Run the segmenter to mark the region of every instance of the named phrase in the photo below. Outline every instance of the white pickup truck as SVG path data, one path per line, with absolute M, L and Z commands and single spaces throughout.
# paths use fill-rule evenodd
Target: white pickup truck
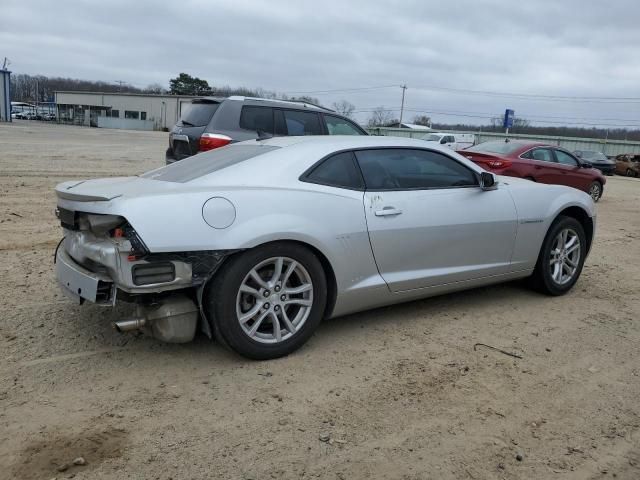
M 455 150 L 460 150 L 468 148 L 475 144 L 475 134 L 456 133 L 432 132 L 425 135 L 420 139 L 429 142 L 437 142 L 442 145 L 444 145 Z

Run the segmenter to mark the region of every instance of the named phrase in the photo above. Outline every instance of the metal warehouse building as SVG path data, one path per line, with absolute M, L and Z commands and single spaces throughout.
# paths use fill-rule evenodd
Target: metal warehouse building
M 189 103 L 195 96 L 139 94 L 130 93 L 73 92 L 67 91 L 56 91 L 55 96 L 55 101 L 57 108 L 57 117 L 59 122 L 72 124 L 98 127 L 143 130 L 155 130 L 170 129 L 178 120 L 185 105 Z

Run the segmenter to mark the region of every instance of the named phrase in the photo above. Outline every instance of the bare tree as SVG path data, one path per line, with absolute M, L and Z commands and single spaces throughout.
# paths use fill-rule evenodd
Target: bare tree
M 394 120 L 392 112 L 382 106 L 380 106 L 373 110 L 367 124 L 370 127 L 377 127 L 390 125 Z M 394 123 L 398 123 L 397 121 Z
M 341 100 L 340 102 L 334 102 L 332 106 L 336 112 L 349 118 L 352 118 L 353 113 L 355 109 L 355 105 L 345 100 Z
M 157 83 L 152 83 L 147 86 L 147 87 L 143 89 L 143 93 L 156 94 L 162 94 L 167 93 L 167 91 L 161 84 Z
M 420 125 L 430 127 L 431 125 L 431 119 L 429 116 L 423 115 L 416 115 L 414 118 L 413 123 L 417 125 Z

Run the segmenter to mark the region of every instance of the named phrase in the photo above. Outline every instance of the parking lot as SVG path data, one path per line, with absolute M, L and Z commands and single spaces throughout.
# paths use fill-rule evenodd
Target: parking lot
M 290 357 L 268 362 L 246 361 L 199 334 L 193 344 L 169 345 L 147 337 L 115 333 L 109 323 L 130 313 L 125 306 L 114 310 L 91 305 L 74 306 L 57 290 L 52 269 L 53 252 L 62 233 L 54 215 L 54 185 L 65 180 L 136 174 L 163 165 L 167 133 L 104 130 L 19 121 L 0 127 L 0 359 L 0 478 L 174 478 L 315 478 L 344 479 L 376 477 L 418 479 L 640 478 L 640 195 L 640 179 L 609 176 L 599 208 L 596 241 L 577 286 L 564 297 L 544 297 L 515 282 L 371 311 L 325 322 L 307 345 Z M 87 465 L 69 465 L 60 473 L 57 468 L 82 456 Z M 476 343 L 493 346 L 522 357 L 509 356 Z

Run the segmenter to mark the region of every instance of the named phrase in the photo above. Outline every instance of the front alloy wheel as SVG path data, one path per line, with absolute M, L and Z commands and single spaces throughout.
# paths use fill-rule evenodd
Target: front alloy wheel
M 572 217 L 560 216 L 553 222 L 543 242 L 535 268 L 530 280 L 531 285 L 541 292 L 556 296 L 561 295 L 569 291 L 577 281 L 581 273 L 587 251 L 587 244 L 583 226 L 579 221 Z
M 591 184 L 589 190 L 589 194 L 592 198 L 594 202 L 598 202 L 602 194 L 602 187 L 600 183 L 596 181 Z
M 580 241 L 577 233 L 572 228 L 566 228 L 557 234 L 554 240 L 549 262 L 551 269 L 551 278 L 559 285 L 563 285 L 571 281 L 575 275 L 580 263 L 581 255 Z

